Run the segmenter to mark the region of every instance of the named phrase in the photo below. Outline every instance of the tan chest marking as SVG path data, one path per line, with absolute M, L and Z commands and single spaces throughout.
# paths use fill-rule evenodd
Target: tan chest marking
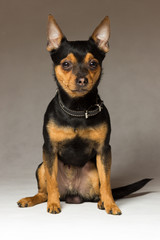
M 79 137 L 84 139 L 88 139 L 100 143 L 98 144 L 102 144 L 105 140 L 108 128 L 106 124 L 104 123 L 95 127 L 91 127 L 85 128 L 76 129 L 76 131 L 74 131 L 74 129 L 70 127 L 65 127 L 56 125 L 53 120 L 52 120 L 48 122 L 47 129 L 50 139 L 53 143 L 62 142 L 62 141 L 74 139 L 75 137 Z

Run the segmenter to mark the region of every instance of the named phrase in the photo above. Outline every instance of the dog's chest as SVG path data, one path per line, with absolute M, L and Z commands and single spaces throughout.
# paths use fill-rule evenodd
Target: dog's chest
M 76 129 L 69 126 L 60 126 L 53 122 L 55 121 L 52 120 L 51 119 L 47 125 L 47 129 L 50 139 L 53 144 L 60 143 L 75 139 L 75 138 L 79 138 L 85 140 L 87 140 L 101 144 L 104 142 L 107 132 L 107 124 L 105 123 L 98 125 L 94 127 L 78 128 L 76 128 Z
M 107 132 L 107 125 L 105 124 L 98 125 L 94 127 L 79 128 L 75 129 L 69 126 L 59 126 L 52 120 L 51 119 L 47 125 L 47 129 L 49 136 L 50 140 L 52 144 L 56 150 L 60 160 L 61 160 L 66 164 L 68 164 L 78 166 L 82 166 L 89 160 L 95 156 L 95 154 L 98 150 L 103 144 L 105 140 Z

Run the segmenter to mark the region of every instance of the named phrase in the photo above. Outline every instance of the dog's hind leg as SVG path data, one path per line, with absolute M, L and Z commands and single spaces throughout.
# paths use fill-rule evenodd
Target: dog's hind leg
M 35 196 L 29 197 L 24 198 L 18 201 L 17 203 L 19 207 L 30 207 L 47 201 L 48 196 L 47 195 L 47 187 L 45 173 L 44 165 L 42 162 L 38 167 L 36 171 L 36 175 L 38 187 L 38 192 Z

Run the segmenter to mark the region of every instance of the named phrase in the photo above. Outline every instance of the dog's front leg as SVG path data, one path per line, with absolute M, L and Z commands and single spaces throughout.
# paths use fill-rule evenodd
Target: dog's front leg
M 100 200 L 98 203 L 98 208 L 101 209 L 105 209 L 108 214 L 119 215 L 122 213 L 116 204 L 113 198 L 111 189 L 110 180 L 111 162 L 111 146 L 105 147 L 105 145 L 97 155 L 97 160 L 96 158 L 98 172 L 100 183 Z
M 45 151 L 43 151 L 43 160 L 45 168 L 45 171 L 47 183 L 48 200 L 47 203 L 47 210 L 49 213 L 56 214 L 61 212 L 60 201 L 60 197 L 58 189 L 57 177 L 58 167 L 58 158 L 56 153 L 49 153 Z

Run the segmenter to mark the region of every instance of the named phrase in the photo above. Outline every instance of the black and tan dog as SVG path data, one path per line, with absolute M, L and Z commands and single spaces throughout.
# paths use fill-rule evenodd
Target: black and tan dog
M 47 211 L 54 214 L 61 212 L 60 200 L 70 203 L 80 203 L 86 201 L 93 201 L 98 202 L 98 209 L 105 209 L 108 214 L 120 215 L 121 212 L 114 200 L 125 196 L 139 189 L 147 183 L 150 179 L 145 179 L 130 185 L 116 189 L 111 190 L 110 181 L 111 157 L 111 148 L 109 144 L 111 130 L 109 114 L 98 94 L 97 87 L 101 78 L 102 68 L 102 62 L 109 49 L 110 24 L 107 16 L 95 30 L 88 41 L 68 41 L 57 24 L 53 16 L 49 15 L 48 22 L 48 39 L 47 50 L 49 51 L 54 64 L 54 70 L 55 78 L 58 88 L 56 95 L 50 103 L 45 114 L 43 132 L 44 139 L 43 152 L 43 162 L 38 167 L 36 173 L 38 184 L 38 193 L 34 196 L 21 199 L 18 203 L 19 207 L 29 207 L 47 201 Z

